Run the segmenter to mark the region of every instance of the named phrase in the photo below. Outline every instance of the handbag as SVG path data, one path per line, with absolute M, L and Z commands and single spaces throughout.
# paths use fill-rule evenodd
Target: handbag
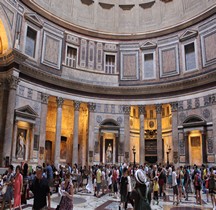
M 7 185 L 4 185 L 1 191 L 2 193 L 3 196 L 7 191 Z

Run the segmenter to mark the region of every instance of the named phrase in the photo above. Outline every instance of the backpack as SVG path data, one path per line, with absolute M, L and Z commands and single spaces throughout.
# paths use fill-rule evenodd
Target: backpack
M 215 182 L 214 177 L 209 179 L 209 184 L 208 182 L 209 186 L 209 190 L 214 190 L 215 188 Z
M 138 195 L 139 193 L 140 198 L 137 210 L 151 210 L 150 204 L 149 203 L 146 197 L 147 196 L 143 197 L 143 195 L 141 193 L 140 189 L 137 189 Z

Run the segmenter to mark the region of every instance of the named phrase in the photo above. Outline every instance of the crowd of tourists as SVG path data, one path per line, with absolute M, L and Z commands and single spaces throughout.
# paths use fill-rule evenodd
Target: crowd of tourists
M 28 164 L 16 166 L 15 173 L 13 165 L 10 165 L 5 173 L 0 178 L 0 194 L 3 198 L 0 209 L 3 210 L 6 202 L 10 209 L 22 209 L 21 204 L 26 204 L 28 199 L 34 197 L 33 208 L 35 210 L 50 209 L 50 197 L 54 192 L 62 196 L 59 204 L 55 209 L 66 210 L 73 210 L 73 195 L 80 191 L 88 193 L 92 193 L 95 197 L 99 198 L 106 194 L 113 197 L 115 199 L 120 198 L 120 203 L 119 208 L 124 209 L 128 209 L 128 204 L 132 205 L 135 210 L 144 209 L 151 209 L 150 205 L 158 205 L 160 200 L 167 200 L 166 192 L 172 192 L 173 196 L 173 205 L 178 205 L 184 200 L 189 200 L 189 194 L 196 196 L 196 205 L 202 205 L 202 200 L 213 205 L 214 209 L 216 204 L 215 198 L 216 192 L 216 168 L 203 165 L 199 167 L 195 165 L 193 167 L 189 166 L 180 166 L 176 168 L 174 165 L 135 165 L 137 166 L 124 164 L 118 165 L 105 165 L 101 164 L 88 167 L 79 167 L 75 163 L 72 167 L 70 164 L 60 165 L 58 169 L 52 164 L 47 164 L 37 166 L 35 170 L 29 171 Z M 12 203 L 12 198 L 14 202 Z

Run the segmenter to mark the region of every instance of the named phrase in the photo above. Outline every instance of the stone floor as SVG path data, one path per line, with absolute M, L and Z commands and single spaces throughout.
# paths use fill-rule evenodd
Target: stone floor
M 84 210 L 82 209 L 89 210 L 119 210 L 119 199 L 114 198 L 113 196 L 109 196 L 108 194 L 104 195 L 99 198 L 97 198 L 90 193 L 87 193 L 83 191 L 79 191 L 78 193 L 74 195 L 74 210 Z M 195 200 L 195 196 L 191 194 L 190 193 L 189 200 L 190 201 L 185 201 L 181 202 L 178 206 L 174 205 L 173 206 L 172 197 L 172 190 L 168 189 L 166 193 L 167 193 L 167 197 L 165 202 L 161 198 L 158 205 L 154 204 L 154 202 L 151 203 L 152 210 L 202 210 L 213 210 L 212 206 L 210 202 L 206 203 L 206 195 L 202 194 L 203 205 L 196 205 Z M 52 209 L 55 209 L 60 200 L 60 198 L 57 194 L 53 194 L 51 197 L 51 205 Z M 23 209 L 28 210 L 32 209 L 32 207 L 33 199 L 29 199 L 31 200 L 28 200 L 28 205 L 23 206 Z M 127 210 L 132 210 L 132 207 L 129 203 Z

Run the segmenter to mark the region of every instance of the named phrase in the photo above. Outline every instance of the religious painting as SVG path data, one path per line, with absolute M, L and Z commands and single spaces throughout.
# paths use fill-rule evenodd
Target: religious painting
M 106 158 L 106 163 L 112 163 L 113 161 L 113 139 L 106 139 L 105 142 L 105 158 L 106 156 L 105 160 Z
M 26 147 L 26 142 L 27 130 L 25 129 L 18 128 L 17 133 L 18 135 L 17 136 L 16 151 L 16 157 L 18 158 L 25 159 Z

